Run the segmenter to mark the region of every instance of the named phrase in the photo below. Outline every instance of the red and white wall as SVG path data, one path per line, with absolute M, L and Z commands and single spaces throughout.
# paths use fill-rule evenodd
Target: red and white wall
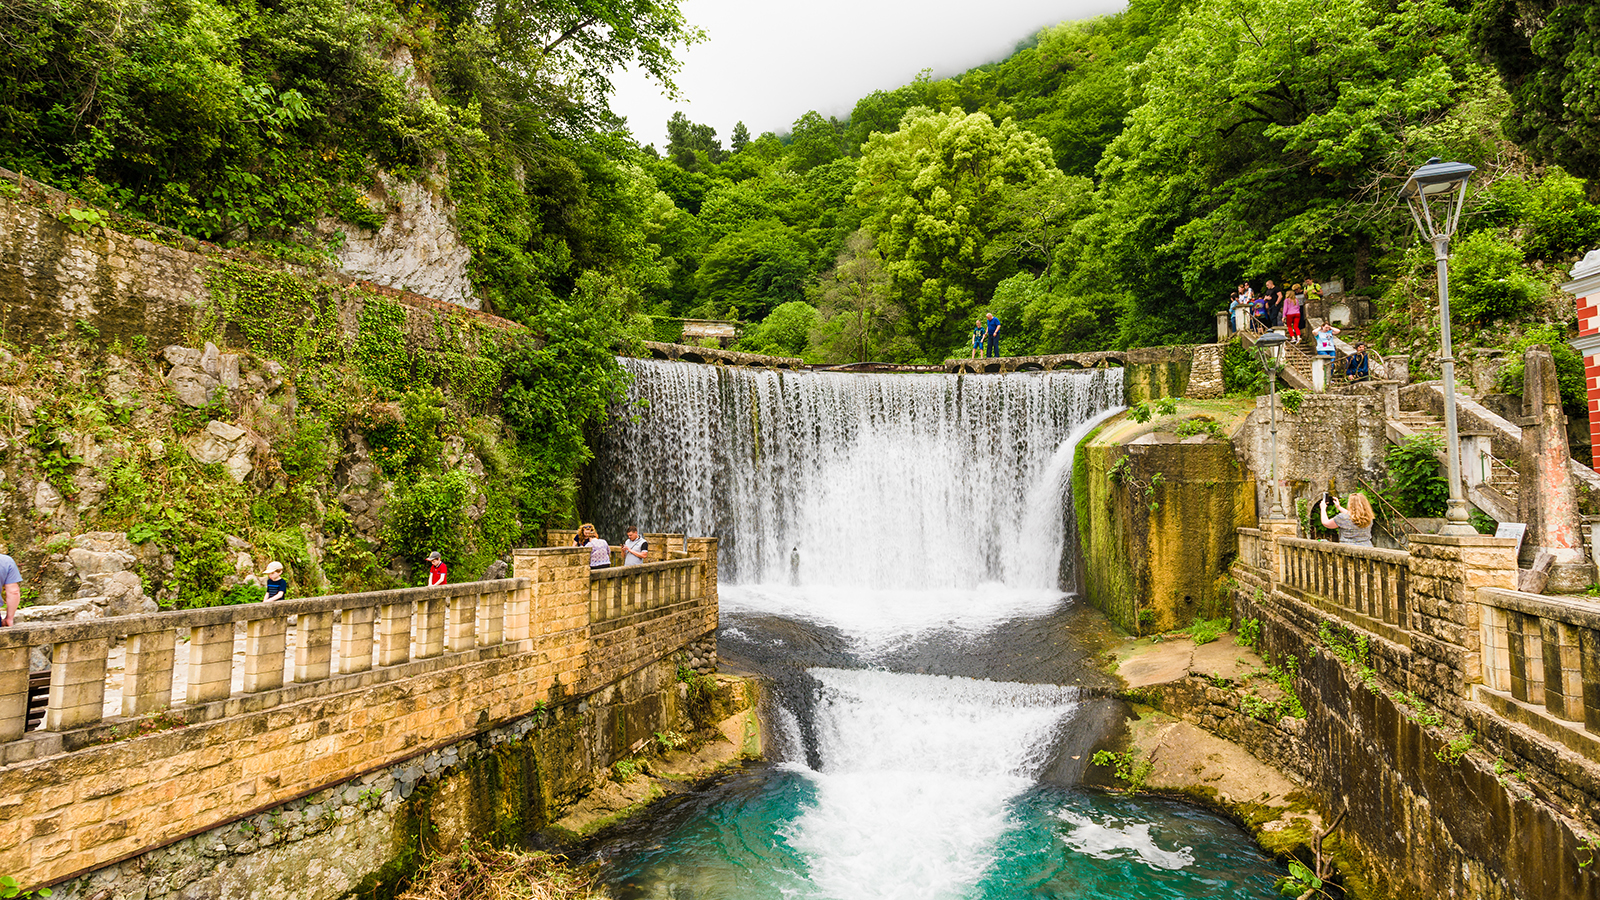
M 1584 357 L 1593 460 L 1591 465 L 1600 469 L 1600 248 L 1589 252 L 1570 272 L 1572 281 L 1562 285 L 1562 289 L 1576 296 L 1579 336 L 1570 343 Z

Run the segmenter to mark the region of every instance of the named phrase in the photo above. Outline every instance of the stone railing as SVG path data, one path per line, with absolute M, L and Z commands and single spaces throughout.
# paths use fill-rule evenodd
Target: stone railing
M 1483 653 L 1483 681 L 1477 697 L 1508 716 L 1552 735 L 1577 751 L 1592 755 L 1600 745 L 1600 607 L 1568 599 L 1486 587 L 1477 591 L 1477 600 L 1483 611 L 1480 619 Z M 1581 729 L 1540 727 L 1536 718 L 1521 714 L 1524 708 L 1503 701 L 1505 697 L 1543 710 L 1554 719 L 1578 725 Z
M 634 704 L 665 682 L 688 648 L 714 639 L 717 611 L 715 538 L 688 538 L 688 557 L 592 574 L 581 547 L 519 549 L 512 552 L 512 579 L 0 629 L 0 820 L 0 851 L 10 875 L 26 886 L 58 884 L 354 779 L 364 778 L 496 729 L 526 733 L 553 712 L 583 722 L 581 765 L 603 769 L 668 723 L 665 708 L 646 714 L 585 719 L 600 703 Z M 30 730 L 25 725 L 30 653 L 50 648 L 49 704 L 43 723 Z M 569 800 L 589 769 L 551 774 Z
M 1408 644 L 1407 590 L 1410 555 L 1404 551 L 1349 546 L 1335 543 L 1278 536 L 1276 543 L 1281 559 L 1281 588 L 1399 643 Z
M 1270 536 L 1256 528 L 1238 528 L 1237 532 L 1238 536 L 1238 562 L 1255 570 L 1262 571 L 1271 570 L 1275 564 L 1270 554 L 1272 546 Z
M 529 596 L 525 579 L 501 580 L 119 617 L 67 624 L 26 626 L 0 631 L 0 741 L 17 741 L 25 736 L 30 650 L 47 646 L 51 651 L 49 699 L 41 731 L 64 732 L 93 728 L 109 716 L 132 717 L 181 706 L 188 723 L 259 710 L 301 698 L 385 681 L 401 664 L 469 650 L 519 644 L 530 637 Z M 121 679 L 108 693 L 108 673 L 120 663 Z
M 589 616 L 591 625 L 599 625 L 696 597 L 698 588 L 696 568 L 701 564 L 698 559 L 689 558 L 647 563 L 633 566 L 617 566 L 590 571 Z

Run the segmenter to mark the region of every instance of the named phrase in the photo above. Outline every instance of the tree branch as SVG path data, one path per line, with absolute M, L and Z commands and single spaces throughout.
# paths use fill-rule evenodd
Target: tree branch
M 581 20 L 563 32 L 554 40 L 545 46 L 542 52 L 548 54 L 562 44 L 599 22 L 599 15 L 591 15 Z

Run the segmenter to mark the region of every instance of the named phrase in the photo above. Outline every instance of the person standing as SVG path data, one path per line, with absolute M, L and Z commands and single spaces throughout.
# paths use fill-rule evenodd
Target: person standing
M 1236 290 L 1231 292 L 1227 309 L 1229 329 L 1229 333 L 1232 334 L 1239 332 L 1239 311 L 1241 304 L 1240 292 Z
M 991 311 L 986 318 L 986 327 L 985 354 L 986 358 L 994 358 L 999 356 L 999 335 L 1001 327 L 1001 322 Z
M 627 536 L 623 546 L 623 566 L 639 565 L 648 561 L 649 549 L 649 542 L 641 536 L 636 525 L 628 527 Z
M 1366 497 L 1360 493 L 1353 493 L 1350 499 L 1350 507 L 1345 507 L 1336 496 L 1329 495 L 1329 499 L 1338 510 L 1336 515 L 1329 517 L 1325 505 L 1321 516 L 1322 524 L 1327 528 L 1337 528 L 1339 536 L 1339 543 L 1353 546 L 1372 547 L 1371 527 L 1375 519 L 1375 513 Z
M 1302 333 L 1300 329 L 1302 308 L 1298 284 L 1292 287 L 1284 296 L 1283 307 L 1283 314 L 1287 337 L 1291 340 L 1299 342 Z
M 971 347 L 969 359 L 976 359 L 983 350 L 987 332 L 986 322 L 983 317 L 979 317 L 971 333 Z
M 595 528 L 591 523 L 585 523 L 579 528 L 578 541 L 590 550 L 589 565 L 591 570 L 610 567 L 610 546 L 605 540 L 599 537 Z
M 430 565 L 428 586 L 439 586 L 447 583 L 448 568 L 443 562 L 441 556 L 437 551 L 432 551 L 427 558 Z
M 4 613 L 0 620 L 0 627 L 9 627 L 13 625 L 20 602 L 21 595 L 20 586 L 21 580 L 20 571 L 13 558 L 8 555 L 0 554 L 0 591 L 4 598 Z
M 283 565 L 277 561 L 270 561 L 263 573 L 267 576 L 264 598 L 265 602 L 280 601 L 286 599 L 288 585 L 286 580 L 283 576 Z
M 1274 281 L 1270 279 L 1266 281 L 1263 295 L 1265 302 L 1265 323 L 1268 328 L 1275 327 L 1282 324 L 1282 313 L 1283 295 L 1281 290 L 1276 287 Z

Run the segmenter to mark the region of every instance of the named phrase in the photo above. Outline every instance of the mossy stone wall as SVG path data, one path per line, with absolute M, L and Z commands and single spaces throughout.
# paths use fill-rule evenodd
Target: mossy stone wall
M 1083 588 L 1088 601 L 1130 632 L 1149 633 L 1186 626 L 1199 617 L 1214 617 L 1229 607 L 1218 581 L 1236 554 L 1236 528 L 1254 519 L 1254 489 L 1230 442 L 1202 436 L 1181 441 L 1171 436 L 1145 434 L 1124 444 L 1126 430 L 1106 429 L 1086 440 L 1078 453 L 1081 469 L 1075 473 L 1083 575 Z

